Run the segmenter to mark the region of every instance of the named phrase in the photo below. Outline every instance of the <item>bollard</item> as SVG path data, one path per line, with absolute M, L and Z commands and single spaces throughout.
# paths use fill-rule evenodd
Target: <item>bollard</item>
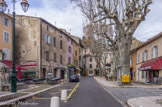
M 50 107 L 60 107 L 59 98 L 60 97 L 52 97 L 51 99 L 51 103 Z
M 63 101 L 67 101 L 67 90 L 62 90 L 61 93 L 61 100 Z

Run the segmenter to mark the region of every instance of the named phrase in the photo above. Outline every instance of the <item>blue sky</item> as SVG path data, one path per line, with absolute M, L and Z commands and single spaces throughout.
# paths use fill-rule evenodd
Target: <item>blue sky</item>
M 45 19 L 55 25 L 55 21 L 58 28 L 63 28 L 67 30 L 67 31 L 71 31 L 70 33 L 77 36 L 82 37 L 83 35 L 82 29 L 83 27 L 83 18 L 82 14 L 78 8 L 75 8 L 74 10 L 74 4 L 72 4 L 68 1 L 70 0 L 28 0 L 28 1 L 30 5 L 29 11 L 26 13 L 23 12 L 20 5 L 21 0 L 17 0 L 16 7 L 16 13 L 19 14 L 32 16 L 41 17 Z M 154 0 L 154 2 L 150 7 L 151 10 L 147 16 L 145 21 L 141 23 L 139 27 L 137 29 L 134 35 L 136 38 L 142 41 L 145 41 L 150 38 L 161 32 L 162 32 L 162 0 Z M 12 11 L 12 6 L 11 1 L 13 0 L 6 0 L 6 1 L 8 5 L 8 10 L 9 8 L 11 13 Z

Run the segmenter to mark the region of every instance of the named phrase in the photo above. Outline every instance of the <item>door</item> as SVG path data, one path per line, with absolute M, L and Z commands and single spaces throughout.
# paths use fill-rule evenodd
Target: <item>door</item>
M 62 71 L 61 69 L 61 79 L 64 79 L 64 74 L 65 74 L 63 69 Z
M 56 74 L 57 70 L 55 68 L 54 71 L 53 77 L 56 78 Z
M 43 78 L 46 78 L 46 70 L 47 69 L 43 68 Z

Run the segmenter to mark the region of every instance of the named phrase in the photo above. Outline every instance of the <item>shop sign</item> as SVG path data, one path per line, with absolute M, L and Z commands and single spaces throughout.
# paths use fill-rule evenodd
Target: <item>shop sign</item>
M 128 75 L 122 75 L 122 83 L 129 83 L 130 81 L 130 76 Z
M 21 63 L 22 66 L 37 66 L 37 62 L 27 62 L 25 63 Z

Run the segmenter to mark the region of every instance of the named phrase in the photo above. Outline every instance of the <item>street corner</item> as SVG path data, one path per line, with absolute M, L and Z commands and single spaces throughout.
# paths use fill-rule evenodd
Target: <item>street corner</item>
M 162 107 L 162 96 L 150 96 L 148 97 L 141 97 L 129 99 L 127 102 L 130 107 Z

